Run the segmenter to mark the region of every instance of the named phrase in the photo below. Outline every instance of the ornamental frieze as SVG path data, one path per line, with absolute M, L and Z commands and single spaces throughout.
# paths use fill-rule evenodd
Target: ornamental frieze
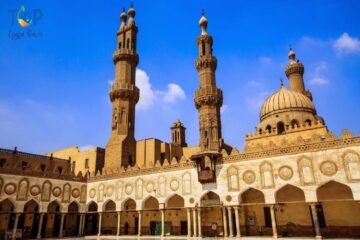
M 114 52 L 113 57 L 113 62 L 115 63 L 119 61 L 126 61 L 131 62 L 136 65 L 139 63 L 139 58 L 138 54 L 134 54 L 129 52 L 124 51 L 124 49 L 122 49 Z
M 109 95 L 111 101 L 113 101 L 118 98 L 121 99 L 132 99 L 137 103 L 139 99 L 139 90 L 135 85 L 134 89 L 127 89 L 123 88 L 117 89 L 111 89 Z
M 201 88 L 195 92 L 195 96 L 194 99 L 196 108 L 198 109 L 202 106 L 204 105 L 217 106 L 221 106 L 223 102 L 223 94 L 221 89 L 215 88 Z

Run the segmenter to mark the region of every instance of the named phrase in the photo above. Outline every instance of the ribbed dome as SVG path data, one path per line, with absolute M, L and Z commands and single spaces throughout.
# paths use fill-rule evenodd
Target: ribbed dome
M 261 109 L 260 116 L 261 121 L 267 117 L 277 113 L 280 113 L 286 111 L 302 111 L 311 113 L 316 114 L 316 111 L 314 105 L 310 99 L 306 96 L 301 93 L 294 91 L 288 90 L 286 87 L 282 86 L 279 90 L 271 96 L 267 98 L 263 105 Z

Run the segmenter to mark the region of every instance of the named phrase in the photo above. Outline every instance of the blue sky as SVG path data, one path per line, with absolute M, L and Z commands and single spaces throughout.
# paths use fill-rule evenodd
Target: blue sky
M 217 84 L 224 92 L 224 107 L 222 112 L 223 134 L 226 142 L 240 149 L 243 147 L 245 134 L 253 131 L 258 123 L 261 104 L 267 97 L 278 89 L 280 84 L 279 78 L 283 77 L 288 85 L 283 69 L 287 62 L 288 47 L 290 43 L 298 57 L 305 65 L 305 86 L 312 91 L 318 114 L 324 118 L 330 130 L 339 135 L 344 127 L 358 135 L 360 131 L 360 70 L 360 1 L 323 0 L 311 1 L 195 1 L 139 0 L 134 2 L 136 13 L 135 21 L 139 28 L 138 39 L 138 51 L 140 58 L 137 75 L 137 83 L 142 91 L 136 114 L 136 139 L 155 137 L 165 141 L 170 141 L 170 126 L 179 117 L 187 129 L 187 142 L 191 145 L 198 144 L 198 128 L 197 113 L 193 101 L 193 92 L 198 86 L 198 78 L 194 63 L 197 56 L 196 38 L 200 33 L 198 22 L 203 7 L 209 22 L 208 31 L 214 38 L 214 53 L 218 59 Z M 128 9 L 131 1 L 60 1 L 0 0 L 0 147 L 11 148 L 15 146 L 24 151 L 43 153 L 70 146 L 105 146 L 110 133 L 111 107 L 108 97 L 109 84 L 115 76 L 112 55 L 116 45 L 115 33 L 120 25 L 119 18 L 123 5 Z M 19 9 L 22 4 L 32 13 L 36 8 L 42 12 L 42 18 L 25 29 L 13 22 L 11 10 Z M 25 36 L 15 41 L 14 34 L 23 32 Z

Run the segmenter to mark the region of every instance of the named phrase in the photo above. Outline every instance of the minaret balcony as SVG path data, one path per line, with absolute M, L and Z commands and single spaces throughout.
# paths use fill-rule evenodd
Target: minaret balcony
M 197 57 L 195 65 L 198 71 L 202 69 L 209 68 L 215 71 L 217 66 L 217 61 L 216 57 L 212 56 L 203 56 L 198 58 Z
M 138 87 L 131 85 L 133 86 L 128 86 L 128 88 L 118 88 L 122 86 L 120 85 L 114 85 L 110 90 L 109 94 L 111 102 L 112 101 L 114 101 L 116 99 L 120 99 L 127 100 L 132 99 L 137 103 L 139 99 L 139 96 L 140 92 Z
M 135 50 L 131 49 L 127 49 L 121 48 L 123 49 L 117 49 L 113 54 L 113 61 L 116 65 L 116 62 L 121 61 L 127 61 L 132 63 L 136 65 L 139 63 L 139 57 Z
M 221 107 L 223 102 L 223 95 L 222 90 L 215 87 L 203 87 L 205 88 L 201 88 L 195 91 L 195 94 L 194 99 L 196 108 L 198 109 L 202 106 L 204 105 L 217 106 Z

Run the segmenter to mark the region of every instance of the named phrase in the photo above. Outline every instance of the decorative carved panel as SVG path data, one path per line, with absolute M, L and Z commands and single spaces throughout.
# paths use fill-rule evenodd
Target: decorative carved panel
M 279 176 L 281 179 L 286 181 L 291 179 L 293 176 L 293 171 L 291 167 L 289 166 L 282 166 L 281 168 L 280 166 L 279 172 Z
M 62 191 L 60 187 L 54 187 L 52 191 L 52 192 L 55 197 L 59 197 L 62 193 Z
M 273 174 L 272 165 L 268 162 L 263 162 L 260 167 L 261 179 L 262 187 L 265 188 L 272 188 L 274 187 L 274 183 Z
M 187 172 L 183 174 L 182 179 L 182 191 L 183 195 L 190 195 L 192 190 L 191 176 L 190 173 Z
M 27 199 L 29 188 L 29 181 L 27 179 L 23 179 L 19 182 L 18 187 L 17 198 L 15 199 L 22 201 L 26 201 Z
M 178 180 L 176 179 L 172 179 L 170 182 L 170 189 L 173 191 L 177 191 L 179 187 L 179 185 L 180 185 Z
M 30 190 L 30 194 L 33 196 L 38 196 L 36 195 L 40 194 L 40 186 L 36 185 L 32 185 L 34 186 L 31 186 Z
M 110 185 L 106 187 L 106 195 L 105 193 L 106 197 L 110 197 L 108 198 L 112 197 L 114 191 L 114 187 L 111 185 Z
M 143 195 L 143 181 L 142 179 L 138 179 L 136 182 L 136 187 L 135 198 L 138 199 L 142 199 Z
M 104 199 L 104 184 L 100 184 L 98 187 L 98 202 L 102 202 Z
M 159 176 L 158 181 L 158 192 L 157 190 L 158 197 L 166 197 L 166 180 L 164 176 Z
M 256 179 L 256 175 L 255 175 L 254 171 L 250 170 L 248 170 L 244 172 L 243 175 L 243 179 L 245 183 L 250 184 L 254 183 Z
M 80 195 L 80 190 L 78 188 L 74 188 L 72 191 L 72 197 L 74 198 L 78 198 Z
M 298 168 L 300 179 L 301 184 L 304 185 L 311 185 L 315 184 L 315 180 L 313 170 L 311 159 L 305 158 L 301 158 L 298 162 Z
M 345 170 L 347 177 L 350 182 L 359 182 L 360 180 L 360 161 L 359 154 L 353 151 L 348 151 L 343 155 L 343 159 L 345 168 Z
M 14 194 L 16 190 L 16 186 L 15 183 L 8 183 L 6 184 L 5 184 L 4 188 L 4 192 L 9 195 L 13 194 L 13 192 Z
M 239 182 L 238 169 L 236 167 L 232 166 L 228 168 L 227 173 L 228 187 L 228 191 L 238 191 L 240 187 L 239 186 Z
M 89 193 L 89 197 L 92 198 L 94 198 L 96 195 L 96 190 L 97 189 L 93 188 L 91 189 L 90 189 Z
M 123 198 L 123 194 L 122 196 L 123 192 L 123 183 L 122 181 L 118 181 L 116 184 L 116 199 L 118 200 L 122 200 Z
M 71 192 L 71 185 L 67 183 L 67 184 L 64 185 L 63 188 L 62 202 L 70 202 Z
M 127 183 L 125 186 L 125 193 L 128 195 L 132 194 L 133 190 L 133 187 L 131 183 Z
M 82 185 L 81 188 L 80 201 L 81 203 L 85 203 L 86 201 L 86 197 L 87 187 L 86 185 Z
M 329 176 L 331 176 L 335 175 L 337 172 L 337 167 L 335 163 L 332 161 L 328 160 L 323 162 L 322 162 L 320 166 L 320 170 L 323 175 L 331 177 Z

